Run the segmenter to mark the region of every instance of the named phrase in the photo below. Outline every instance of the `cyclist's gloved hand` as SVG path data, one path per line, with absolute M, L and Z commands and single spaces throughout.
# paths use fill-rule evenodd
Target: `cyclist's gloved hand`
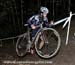
M 36 26 L 32 24 L 31 27 L 32 29 L 36 29 Z
M 52 21 L 50 21 L 49 27 L 50 27 L 54 26 L 54 22 Z
M 54 24 L 54 22 L 52 21 L 50 21 L 50 24 Z
M 49 24 L 49 28 L 53 27 L 54 25 L 53 24 Z

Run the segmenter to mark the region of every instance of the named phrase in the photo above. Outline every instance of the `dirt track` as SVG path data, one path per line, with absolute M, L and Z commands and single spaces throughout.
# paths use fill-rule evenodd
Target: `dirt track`
M 8 40 L 3 42 L 3 47 L 0 47 L 0 65 L 35 65 L 35 64 L 31 64 L 33 63 L 29 64 L 19 63 L 20 64 L 17 63 L 13 64 L 15 63 L 9 64 L 5 64 L 2 62 L 6 61 L 10 61 L 8 60 L 13 61 L 17 61 L 17 62 L 21 61 L 19 62 L 23 61 L 21 62 L 28 61 L 45 61 L 43 62 L 48 61 L 50 62 L 46 64 L 42 64 L 44 63 L 40 64 L 42 63 L 36 64 L 36 65 L 75 65 L 75 39 L 73 35 L 73 34 L 75 31 L 75 21 L 73 18 L 72 22 L 70 32 L 69 42 L 68 45 L 65 45 L 66 33 L 67 28 L 66 28 L 63 30 L 59 29 L 61 28 L 61 26 L 57 26 L 59 27 L 57 28 L 61 36 L 62 43 L 60 44 L 62 44 L 61 47 L 60 52 L 54 57 L 50 59 L 44 60 L 46 59 L 41 59 L 41 58 L 37 56 L 39 55 L 33 54 L 35 55 L 31 55 L 29 54 L 24 57 L 22 57 L 22 58 L 17 56 L 15 49 L 15 44 L 12 44 L 12 40 L 8 41 Z

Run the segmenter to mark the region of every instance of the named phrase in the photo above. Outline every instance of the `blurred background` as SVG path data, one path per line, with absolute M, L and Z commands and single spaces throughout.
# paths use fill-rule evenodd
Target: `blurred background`
M 50 22 L 52 20 L 55 22 L 59 20 L 69 16 L 69 12 L 72 11 L 74 14 L 75 12 L 75 4 L 74 0 L 0 0 L 0 63 L 1 65 L 10 65 L 8 64 L 1 64 L 2 63 L 4 62 L 2 61 L 7 61 L 9 60 L 14 61 L 12 60 L 17 61 L 31 61 L 46 60 L 41 58 L 35 53 L 34 55 L 28 54 L 24 57 L 18 57 L 16 51 L 16 44 L 18 37 L 14 37 L 20 35 L 26 32 L 27 28 L 25 27 L 24 26 L 24 25 L 31 16 L 39 13 L 39 10 L 41 6 L 44 6 L 48 8 L 49 10 L 48 18 Z M 73 16 L 71 21 L 71 25 L 70 30 L 69 41 L 67 42 L 69 42 L 67 46 L 65 45 L 67 30 L 67 26 L 63 29 L 62 30 L 62 26 L 64 22 L 59 25 L 55 26 L 54 25 L 54 29 L 56 29 L 58 31 L 61 38 L 61 47 L 60 51 L 57 55 L 50 59 L 48 60 L 53 62 L 50 64 L 46 64 L 47 65 L 75 65 L 75 34 L 74 36 L 75 32 L 75 16 Z M 36 65 L 34 64 L 27 64 L 30 65 Z M 16 64 L 19 65 L 24 65 L 22 64 Z M 10 64 L 13 65 L 17 65 L 15 64 Z M 42 64 L 42 65 L 46 65 L 44 64 Z M 40 63 L 39 65 L 41 65 Z M 11 37 L 13 38 L 10 38 Z
M 25 32 L 25 29 L 24 25 L 28 19 L 30 17 L 35 14 L 38 14 L 40 6 L 41 7 L 42 6 L 46 6 L 49 10 L 50 11 L 48 15 L 49 22 L 51 20 L 56 21 L 68 16 L 70 11 L 75 12 L 74 6 L 75 8 L 75 3 L 73 1 L 75 0 L 70 1 L 72 0 L 0 0 L 0 39 L 14 36 L 19 35 Z

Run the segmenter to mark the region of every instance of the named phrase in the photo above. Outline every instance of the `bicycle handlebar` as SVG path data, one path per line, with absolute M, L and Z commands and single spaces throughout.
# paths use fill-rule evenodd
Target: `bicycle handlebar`
M 43 21 L 42 23 L 36 26 L 36 28 L 37 28 L 41 27 L 42 29 L 43 25 Z M 54 26 L 54 24 L 49 24 L 48 27 L 50 27 Z M 24 26 L 28 26 L 28 24 L 24 24 Z
M 37 28 L 40 27 L 42 28 L 43 24 L 42 22 L 40 25 L 36 26 Z M 48 24 L 47 28 L 48 27 L 51 27 L 55 25 L 53 24 Z

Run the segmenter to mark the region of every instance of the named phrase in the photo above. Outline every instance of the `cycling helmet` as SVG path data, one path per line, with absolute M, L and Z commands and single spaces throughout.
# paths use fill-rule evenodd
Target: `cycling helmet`
M 48 14 L 49 12 L 48 8 L 45 7 L 41 7 L 40 10 L 43 14 L 44 13 Z

